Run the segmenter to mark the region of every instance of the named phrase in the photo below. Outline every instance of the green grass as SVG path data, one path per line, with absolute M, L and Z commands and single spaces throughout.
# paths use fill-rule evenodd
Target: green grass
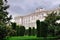
M 46 39 L 42 37 L 38 38 L 35 36 L 21 36 L 23 37 L 19 36 L 14 36 L 16 37 L 8 37 L 7 40 L 54 40 L 56 38 L 54 37 L 47 37 L 47 39 Z

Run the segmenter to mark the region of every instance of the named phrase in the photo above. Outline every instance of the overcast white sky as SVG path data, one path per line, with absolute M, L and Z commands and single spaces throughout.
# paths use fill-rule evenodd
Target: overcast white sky
M 8 10 L 10 14 L 14 17 L 15 16 L 21 15 L 25 15 L 32 12 L 37 8 L 39 7 L 40 8 L 50 9 L 58 7 L 60 3 L 60 0 L 8 0 L 8 5 L 9 3 L 10 7 Z

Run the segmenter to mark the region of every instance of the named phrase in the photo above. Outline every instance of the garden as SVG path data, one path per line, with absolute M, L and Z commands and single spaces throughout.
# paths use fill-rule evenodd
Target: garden
M 8 16 L 8 12 L 6 12 L 7 8 L 9 8 L 9 4 L 8 6 L 7 4 L 7 0 L 4 0 L 6 3 L 5 5 L 4 4 L 5 3 L 1 0 L 0 1 L 0 40 L 58 40 L 60 37 L 60 23 L 55 22 L 59 20 L 60 20 L 60 15 L 59 17 L 60 13 L 54 12 L 49 13 L 51 14 L 47 14 L 47 16 L 46 16 L 44 21 L 36 20 L 36 26 L 37 24 L 36 28 L 37 26 L 36 30 L 34 26 L 33 28 L 29 27 L 27 30 L 24 25 L 18 25 L 14 22 L 9 21 L 12 19 L 12 15 Z M 1 6 L 3 5 L 4 5 L 4 6 Z

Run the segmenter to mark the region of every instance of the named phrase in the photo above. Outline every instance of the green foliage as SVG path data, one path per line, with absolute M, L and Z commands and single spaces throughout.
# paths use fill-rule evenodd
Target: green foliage
M 3 5 L 3 2 L 4 1 L 0 0 L 0 6 Z
M 47 37 L 48 29 L 48 24 L 45 22 L 40 22 L 40 20 L 38 20 L 36 21 L 37 25 L 37 37 Z
M 6 26 L 6 30 L 7 36 L 9 36 L 11 31 L 12 31 L 12 30 L 11 26 Z
M 59 25 L 55 22 L 58 20 L 60 20 L 60 13 L 54 12 L 56 13 L 53 12 L 49 14 L 48 15 L 44 21 L 48 24 L 48 27 L 49 33 L 53 35 L 53 36 L 56 35 L 57 29 L 59 29 L 60 27 L 58 27 Z
M 59 36 L 60 34 L 60 23 L 56 23 L 55 26 L 56 26 L 55 31 L 56 29 L 56 36 Z
M 48 30 L 48 26 L 46 22 L 40 22 L 40 33 L 41 31 L 40 36 L 43 37 L 47 37 Z
M 12 29 L 15 30 L 16 30 L 16 25 L 17 27 L 16 23 L 11 23 Z
M 9 36 L 16 36 L 16 30 L 12 30 L 9 32 Z
M 20 25 L 19 27 L 17 24 L 16 29 L 17 36 L 20 36 Z
M 29 27 L 28 31 L 28 35 L 31 36 L 31 27 Z
M 57 15 L 57 11 L 56 13 L 53 12 L 49 14 L 48 15 L 45 19 L 45 20 L 48 24 L 49 25 L 55 25 L 56 21 L 60 19 L 60 16 L 58 14 L 60 14 L 59 12 Z
M 28 29 L 25 30 L 25 35 L 28 35 Z
M 32 36 L 35 36 L 36 32 L 35 27 L 33 27 L 32 32 Z
M 25 27 L 24 26 L 20 26 L 19 33 L 20 31 L 20 36 L 24 36 L 25 32 Z
M 38 20 L 36 21 L 37 27 L 37 37 L 40 37 L 41 29 L 40 24 L 40 20 Z
M 3 38 L 5 38 L 7 34 L 6 33 L 6 28 L 2 26 L 0 26 L 0 39 L 3 40 Z
M 8 33 L 6 27 L 7 27 L 7 23 L 8 25 L 12 16 L 9 16 L 8 18 L 8 14 L 7 9 L 9 8 L 9 4 L 8 6 L 6 1 L 8 0 L 4 0 L 5 1 L 4 2 L 3 3 L 3 0 L 1 0 L 0 1 L 0 40 L 4 40 L 2 39 L 6 37 Z M 4 6 L 4 3 L 5 2 L 6 3 Z
M 8 17 L 8 12 L 6 11 L 8 7 L 9 9 L 9 5 L 4 5 L 3 3 L 3 7 L 1 4 L 0 7 L 0 25 L 5 25 L 9 23 L 10 19 L 13 19 L 11 17 L 13 16 Z M 3 1 L 4 0 L 2 0 L 2 1 Z M 2 2 L 1 1 L 1 3 L 2 3 Z

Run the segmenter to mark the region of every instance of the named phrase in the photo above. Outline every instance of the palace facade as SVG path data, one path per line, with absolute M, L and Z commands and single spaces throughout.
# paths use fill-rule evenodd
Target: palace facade
M 36 20 L 44 21 L 45 17 L 46 16 L 48 16 L 46 15 L 52 12 L 52 11 L 57 12 L 55 11 L 59 12 L 60 10 L 60 8 L 55 8 L 57 9 L 50 10 L 40 9 L 36 9 L 36 11 L 35 12 L 28 15 L 22 16 L 18 16 L 14 18 L 16 23 L 19 25 L 22 25 L 26 27 L 26 28 L 31 27 L 35 27 L 36 29 Z

